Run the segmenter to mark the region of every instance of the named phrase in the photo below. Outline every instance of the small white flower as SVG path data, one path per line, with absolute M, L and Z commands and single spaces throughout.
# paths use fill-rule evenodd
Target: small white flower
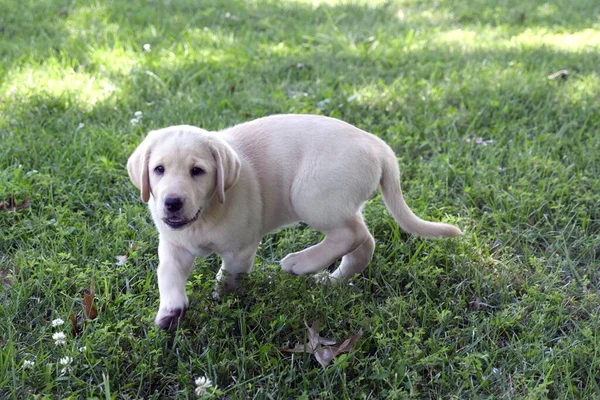
M 31 369 L 35 365 L 35 361 L 28 360 L 24 360 L 23 363 L 23 368 L 26 369 Z
M 476 144 L 486 146 L 494 142 L 493 140 L 485 140 L 481 137 L 476 137 L 474 140 L 474 141 Z
M 86 346 L 83 346 L 79 348 L 79 352 L 81 353 L 85 352 L 87 348 Z
M 239 21 L 240 19 L 240 18 L 236 16 L 231 14 L 230 12 L 226 12 L 224 15 L 224 16 L 226 19 L 230 19 L 234 21 Z
M 132 126 L 136 126 L 139 122 L 139 119 L 135 118 L 134 118 L 130 120 L 130 122 Z
M 212 385 L 212 381 L 208 378 L 204 377 L 199 377 L 195 379 L 196 389 L 195 387 L 195 392 L 197 396 L 202 396 L 206 394 L 208 389 L 213 386 Z
M 64 324 L 64 320 L 60 319 L 62 318 L 58 318 L 52 321 L 52 325 L 53 327 L 57 327 L 62 325 Z
M 139 119 L 143 116 L 143 115 L 142 111 L 136 111 L 134 114 L 135 117 Z
M 147 52 L 150 52 L 151 50 L 151 45 L 147 43 L 143 45 L 143 50 Z
M 66 335 L 62 332 L 57 332 L 52 335 L 53 340 L 54 340 L 56 345 L 62 345 L 66 344 Z
M 120 266 L 124 265 L 125 264 L 127 260 L 127 256 L 126 255 L 116 256 L 117 263 L 116 261 L 115 265 Z
M 60 365 L 64 366 L 61 370 L 61 375 L 71 372 L 71 368 L 70 364 L 72 363 L 73 359 L 74 358 L 70 357 L 67 356 L 60 359 L 59 362 Z
M 67 356 L 62 358 L 59 361 L 60 364 L 66 366 L 70 365 L 72 363 L 73 359 L 72 357 Z

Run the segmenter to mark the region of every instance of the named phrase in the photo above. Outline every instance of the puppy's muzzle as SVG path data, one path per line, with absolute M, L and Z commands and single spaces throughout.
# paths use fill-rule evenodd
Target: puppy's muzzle
M 170 212 L 176 212 L 180 210 L 183 206 L 183 199 L 179 197 L 167 197 L 164 202 L 165 209 Z
M 183 228 L 192 223 L 196 221 L 200 215 L 202 210 L 200 208 L 193 217 L 189 219 L 182 215 L 183 201 L 180 199 L 175 199 L 167 198 L 165 201 L 165 213 L 167 216 L 163 218 L 163 222 L 168 226 L 173 229 L 179 229 Z

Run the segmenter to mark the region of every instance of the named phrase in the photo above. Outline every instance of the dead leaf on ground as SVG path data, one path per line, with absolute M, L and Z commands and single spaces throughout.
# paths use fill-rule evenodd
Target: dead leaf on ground
M 81 335 L 83 329 L 84 321 L 83 323 L 81 316 L 81 312 L 79 315 L 75 315 L 75 313 L 71 313 L 70 317 L 71 327 L 71 333 L 73 337 L 75 337 Z
M 568 79 L 569 71 L 565 69 L 563 70 L 561 70 L 549 75 L 546 77 L 550 80 L 555 80 L 560 78 L 564 80 Z
M 6 270 L 1 270 L 0 273 L 0 280 L 4 289 L 9 289 L 16 281 L 16 277 L 19 273 L 19 269 L 13 264 L 12 271 Z
M 10 273 L 7 271 L 0 271 L 0 281 L 2 281 L 2 286 L 3 284 L 4 289 L 8 289 L 12 286 L 13 280 Z
M 358 332 L 338 342 L 333 340 L 321 337 L 318 332 L 319 324 L 316 322 L 310 327 L 305 323 L 308 333 L 308 342 L 305 344 L 297 344 L 294 348 L 288 349 L 280 349 L 284 352 L 297 353 L 308 353 L 313 354 L 318 362 L 324 367 L 325 367 L 337 356 L 342 353 L 350 352 L 354 347 L 359 338 L 363 335 L 363 331 L 361 327 Z
M 90 289 L 90 293 L 85 293 L 82 304 L 86 317 L 91 320 L 96 319 L 98 314 L 97 309 L 94 304 L 94 285 L 92 282 Z
M 15 196 L 11 196 L 8 200 L 7 202 L 3 201 L 0 202 L 0 210 L 13 211 L 29 207 L 31 206 L 30 201 L 28 196 L 25 197 L 22 203 L 18 204 L 16 204 L 14 197 Z

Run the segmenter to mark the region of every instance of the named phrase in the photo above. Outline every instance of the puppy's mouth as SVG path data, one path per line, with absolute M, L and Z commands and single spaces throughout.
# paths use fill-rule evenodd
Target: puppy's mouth
M 196 221 L 200 215 L 202 209 L 199 209 L 192 219 L 185 219 L 178 216 L 173 215 L 163 219 L 163 222 L 168 226 L 173 229 L 179 229 L 183 228 L 192 223 Z

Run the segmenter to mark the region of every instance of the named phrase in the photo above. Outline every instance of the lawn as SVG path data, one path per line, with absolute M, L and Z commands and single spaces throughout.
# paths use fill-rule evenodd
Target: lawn
M 0 0 L 0 213 L 0 399 L 85 398 L 130 399 L 195 398 L 196 377 L 213 381 L 206 397 L 242 399 L 411 398 L 592 398 L 600 396 L 600 14 L 600 2 L 578 0 L 369 1 L 115 0 Z M 312 113 L 337 117 L 380 136 L 397 152 L 407 202 L 420 217 L 457 224 L 466 234 L 457 240 L 423 240 L 401 232 L 377 195 L 365 205 L 365 217 L 378 245 L 370 267 L 347 286 L 324 285 L 280 272 L 278 260 L 321 239 L 319 234 L 301 226 L 289 227 L 264 238 L 254 268 L 238 294 L 212 299 L 218 257 L 198 260 L 188 284 L 191 307 L 178 329 L 164 332 L 152 325 L 158 302 L 156 275 L 158 238 L 149 214 L 124 169 L 127 158 L 149 129 L 186 123 L 212 130 L 275 113 Z M 354 348 L 323 368 L 310 354 L 281 352 L 307 339 L 305 324 L 319 321 L 322 336 L 341 339 L 364 329 Z M 569 74 L 552 80 L 547 76 L 565 68 Z

